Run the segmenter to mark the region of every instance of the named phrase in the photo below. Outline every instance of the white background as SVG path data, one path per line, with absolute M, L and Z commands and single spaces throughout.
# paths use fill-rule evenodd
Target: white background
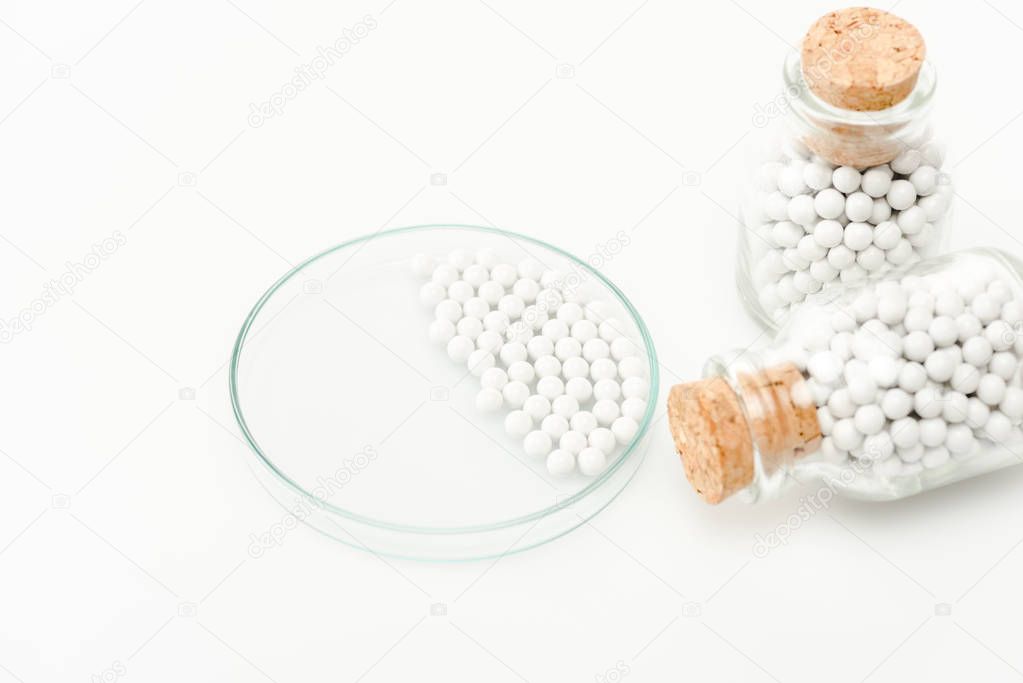
M 633 243 L 603 269 L 635 301 L 656 337 L 665 385 L 697 376 L 706 355 L 753 342 L 760 332 L 741 310 L 732 285 L 736 228 L 725 214 L 756 105 L 778 96 L 782 58 L 816 17 L 834 6 L 821 2 L 515 2 L 488 0 L 270 3 L 262 0 L 127 0 L 102 3 L 0 3 L 0 274 L 0 317 L 9 321 L 39 297 L 45 283 L 118 230 L 127 242 L 0 350 L 0 681 L 196 681 L 615 680 L 617 666 L 634 681 L 1015 680 L 1023 676 L 1019 636 L 1023 562 L 1023 467 L 894 504 L 835 503 L 796 528 L 785 545 L 756 558 L 755 539 L 783 525 L 808 489 L 767 504 L 706 506 L 689 490 L 662 419 L 641 472 L 623 495 L 591 524 L 546 547 L 492 562 L 450 566 L 381 561 L 300 527 L 258 560 L 248 555 L 249 536 L 280 520 L 281 511 L 254 481 L 227 404 L 224 364 L 240 322 L 258 294 L 291 264 L 331 244 L 384 227 L 444 221 L 494 225 L 535 235 L 584 256 L 624 229 Z M 903 0 L 895 10 L 921 27 L 940 75 L 939 123 L 957 182 L 955 247 L 989 243 L 1023 254 L 1018 238 L 1023 101 L 1015 74 L 1023 60 L 1023 11 L 1012 2 L 943 3 Z M 324 46 L 369 14 L 378 26 L 325 75 L 257 129 L 248 125 L 249 105 L 269 98 Z

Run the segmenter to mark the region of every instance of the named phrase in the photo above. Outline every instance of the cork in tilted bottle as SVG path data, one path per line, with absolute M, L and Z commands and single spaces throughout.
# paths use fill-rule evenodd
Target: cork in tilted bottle
M 668 396 L 668 420 L 677 450 L 682 460 L 687 478 L 699 494 L 709 503 L 718 503 L 753 483 L 757 467 L 755 456 L 759 454 L 761 467 L 771 472 L 790 461 L 816 450 L 822 438 L 814 402 L 802 374 L 793 364 L 783 364 L 751 373 L 740 373 L 737 378 L 738 390 L 723 376 L 675 385 Z
M 801 57 L 803 78 L 811 92 L 829 105 L 854 112 L 880 112 L 893 107 L 904 101 L 914 89 L 925 57 L 925 43 L 919 31 L 911 24 L 896 16 L 878 9 L 858 7 L 828 13 L 813 24 L 803 39 Z M 901 123 L 885 123 L 880 115 L 875 123 L 869 115 L 866 123 L 858 124 L 841 124 L 814 120 L 815 128 L 802 139 L 811 150 L 832 163 L 862 168 L 886 163 L 898 155 L 902 148 L 899 138 Z

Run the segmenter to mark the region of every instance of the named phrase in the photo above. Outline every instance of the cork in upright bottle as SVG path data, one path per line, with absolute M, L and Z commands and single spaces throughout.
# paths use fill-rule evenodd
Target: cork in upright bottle
M 815 22 L 803 39 L 801 54 L 803 78 L 811 92 L 826 103 L 838 108 L 858 112 L 879 112 L 897 105 L 908 97 L 916 85 L 926 52 L 925 43 L 919 31 L 910 23 L 890 13 L 873 8 L 855 7 L 828 13 Z M 886 163 L 900 153 L 899 126 L 867 123 L 860 125 L 841 125 L 814 121 L 820 128 L 805 136 L 804 142 L 815 152 L 832 163 L 860 168 Z

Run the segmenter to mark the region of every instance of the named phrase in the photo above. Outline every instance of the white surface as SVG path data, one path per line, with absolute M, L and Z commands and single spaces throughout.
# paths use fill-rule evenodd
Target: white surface
M 1018 630 L 1023 554 L 1023 467 L 895 504 L 835 503 L 811 513 L 801 490 L 770 504 L 706 506 L 689 490 L 661 420 L 647 461 L 626 493 L 591 524 L 548 546 L 490 563 L 448 566 L 388 562 L 347 549 L 300 526 L 258 559 L 248 555 L 250 538 L 281 522 L 282 512 L 253 480 L 226 401 L 225 362 L 241 320 L 258 294 L 290 264 L 335 242 L 383 227 L 443 221 L 491 224 L 532 234 L 599 261 L 644 313 L 662 357 L 664 385 L 697 375 L 705 356 L 761 337 L 739 306 L 732 283 L 735 229 L 724 211 L 754 114 L 777 96 L 784 51 L 830 3 L 707 2 L 521 3 L 491 1 L 319 3 L 121 1 L 116 3 L 0 4 L 0 47 L 5 64 L 0 100 L 0 270 L 0 318 L 11 319 L 96 243 L 120 230 L 127 241 L 0 351 L 0 497 L 0 681 L 618 680 L 781 680 L 1016 680 L 1023 670 Z M 920 26 L 940 73 L 940 133 L 949 141 L 959 197 L 953 246 L 992 244 L 1020 253 L 1018 153 L 1023 142 L 1023 99 L 1010 74 L 1023 58 L 1023 10 L 1009 2 L 939 4 L 904 0 L 896 10 Z M 378 25 L 336 65 L 257 129 L 248 126 L 249 104 L 267 99 L 323 46 L 367 15 Z M 789 529 L 788 542 L 764 553 L 763 539 Z M 624 234 L 630 244 L 610 259 L 601 248 Z

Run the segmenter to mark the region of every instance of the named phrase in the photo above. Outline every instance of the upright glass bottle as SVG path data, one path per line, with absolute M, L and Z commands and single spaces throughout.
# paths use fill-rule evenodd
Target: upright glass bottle
M 751 498 L 773 495 L 792 482 L 820 481 L 828 491 L 871 500 L 897 499 L 1023 461 L 1023 378 L 1023 263 L 998 250 L 980 249 L 949 254 L 895 270 L 880 278 L 829 289 L 829 296 L 806 302 L 790 315 L 770 347 L 715 357 L 706 366 L 705 379 L 673 386 L 668 399 L 669 424 L 689 481 L 708 502 L 716 503 L 740 491 Z
M 791 55 L 783 67 L 783 92 L 772 104 L 758 107 L 752 123 L 761 130 L 747 148 L 746 173 L 740 188 L 741 221 L 737 277 L 741 297 L 755 318 L 768 327 L 777 327 L 795 306 L 836 284 L 848 284 L 939 252 L 943 240 L 952 191 L 944 166 L 944 147 L 934 138 L 931 122 L 937 73 L 924 59 L 924 40 L 912 25 L 886 12 L 865 8 L 853 8 L 824 15 L 805 36 L 801 55 Z

